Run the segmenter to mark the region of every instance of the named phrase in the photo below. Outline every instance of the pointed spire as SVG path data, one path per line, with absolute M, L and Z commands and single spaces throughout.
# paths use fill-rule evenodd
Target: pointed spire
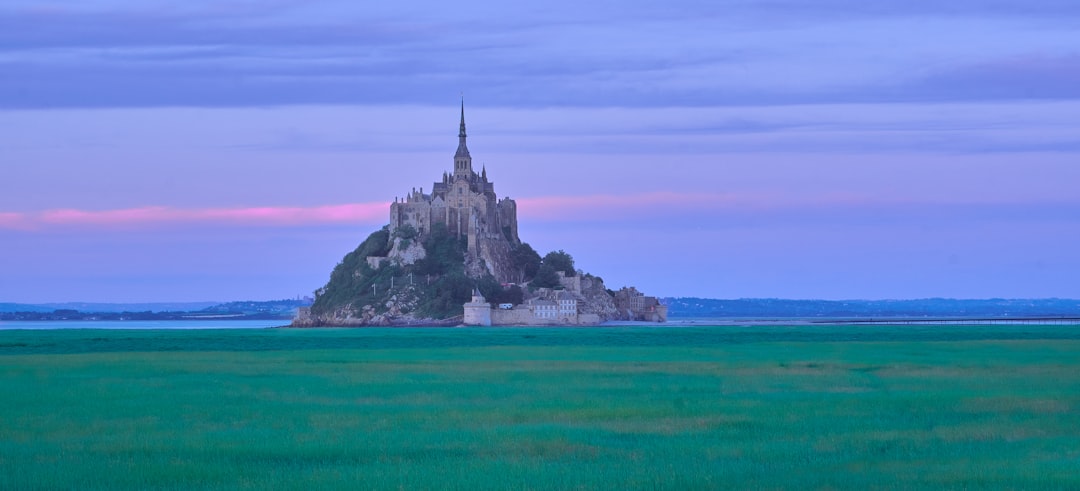
M 461 102 L 461 118 L 460 123 L 459 138 L 466 138 L 466 131 L 464 111 L 464 107 L 463 96 Z
M 461 110 L 461 117 L 459 135 L 459 144 L 455 156 L 455 176 L 463 175 L 467 176 L 472 175 L 471 158 L 466 143 L 466 132 L 464 114 L 464 103 L 462 97 Z

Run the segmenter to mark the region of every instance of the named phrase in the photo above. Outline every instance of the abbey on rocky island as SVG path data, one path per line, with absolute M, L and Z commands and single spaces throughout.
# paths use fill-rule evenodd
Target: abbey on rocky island
M 509 198 L 499 199 L 485 169 L 475 172 L 467 143 L 464 106 L 462 102 L 458 145 L 453 160 L 453 173 L 445 173 L 428 191 L 413 189 L 403 198 L 393 198 L 388 226 L 370 236 L 336 266 L 327 285 L 317 291 L 312 308 L 299 310 L 294 326 L 434 325 L 593 325 L 612 320 L 666 321 L 667 309 L 656 297 L 648 297 L 631 287 L 614 292 L 607 289 L 602 279 L 574 268 L 573 259 L 562 250 L 548 253 L 553 259 L 542 257 L 519 239 L 516 202 Z M 482 289 L 491 296 L 490 301 L 481 294 Z M 468 296 L 466 288 L 472 288 L 471 302 Z
M 435 182 L 429 194 L 415 188 L 402 199 L 396 198 L 391 206 L 389 226 L 392 234 L 400 227 L 410 226 L 422 236 L 430 231 L 433 225 L 444 224 L 450 234 L 467 237 L 467 253 L 474 264 L 485 269 L 501 282 L 520 281 L 511 270 L 499 266 L 505 262 L 501 260 L 509 252 L 512 246 L 519 243 L 516 203 L 511 198 L 498 199 L 493 182 L 489 181 L 485 167 L 479 174 L 473 170 L 472 159 L 466 143 L 467 137 L 463 101 L 462 103 L 458 146 L 454 156 L 454 170 L 452 174 L 444 172 L 441 181 Z

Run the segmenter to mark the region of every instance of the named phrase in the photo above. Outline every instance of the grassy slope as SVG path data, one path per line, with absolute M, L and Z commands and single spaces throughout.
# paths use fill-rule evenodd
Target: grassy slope
M 0 489 L 199 489 L 203 488 L 352 489 L 356 487 L 425 489 L 587 488 L 988 488 L 1062 489 L 1080 487 L 1080 340 L 1073 327 L 1049 328 L 836 328 L 592 329 L 161 331 L 0 332 Z

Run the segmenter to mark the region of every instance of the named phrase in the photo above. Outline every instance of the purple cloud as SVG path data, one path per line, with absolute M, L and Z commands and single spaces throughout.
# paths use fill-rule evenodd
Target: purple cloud
M 1026 2 L 1023 9 L 1006 3 L 962 2 L 945 8 L 919 2 L 879 2 L 872 5 L 844 0 L 808 8 L 796 2 L 707 5 L 668 7 L 633 2 L 615 9 L 574 5 L 574 17 L 555 15 L 558 5 L 543 9 L 507 6 L 489 11 L 463 11 L 433 4 L 418 10 L 335 5 L 337 15 L 324 14 L 318 7 L 289 3 L 263 11 L 204 7 L 165 13 L 144 9 L 81 11 L 0 10 L 0 108 L 86 107 L 245 106 L 308 104 L 428 104 L 445 102 L 447 94 L 466 89 L 486 105 L 527 106 L 684 106 L 1076 98 L 1074 51 L 1063 22 L 1078 15 L 1076 7 L 1058 1 Z M 991 50 L 972 49 L 973 45 L 999 42 L 1004 37 L 1039 63 L 1017 64 Z M 1024 19 L 1036 19 L 1063 32 L 1033 35 Z M 946 64 L 925 74 L 925 64 Z

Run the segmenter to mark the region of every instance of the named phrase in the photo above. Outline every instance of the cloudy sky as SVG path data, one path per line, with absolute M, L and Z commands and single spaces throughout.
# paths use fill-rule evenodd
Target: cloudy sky
M 1080 3 L 1070 0 L 928 2 L 908 0 L 645 1 L 444 2 L 84 0 L 78 1 L 5 0 L 0 7 L 0 302 L 99 301 L 188 301 L 285 298 L 309 293 L 324 284 L 334 263 L 388 220 L 388 202 L 451 171 L 460 98 L 464 94 L 474 164 L 485 165 L 498 193 L 518 199 L 521 236 L 542 253 L 562 247 L 612 288 L 630 284 L 662 296 L 827 298 L 1080 297 Z

